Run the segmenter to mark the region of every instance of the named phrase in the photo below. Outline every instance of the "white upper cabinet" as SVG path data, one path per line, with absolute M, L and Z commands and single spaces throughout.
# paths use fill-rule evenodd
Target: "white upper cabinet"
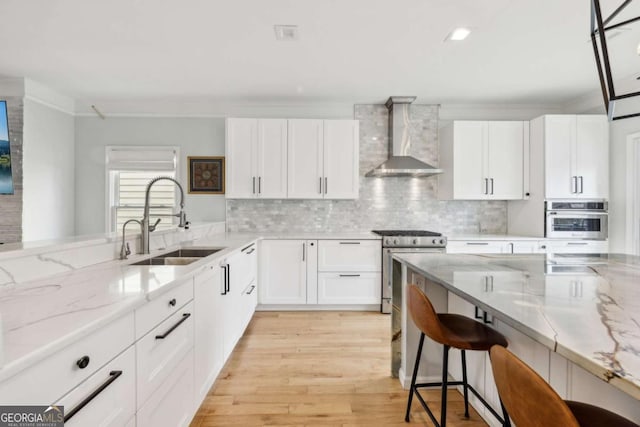
M 358 121 L 350 120 L 318 120 L 296 119 L 289 120 L 288 161 L 288 197 L 302 199 L 353 199 L 358 198 L 359 186 L 359 126 Z
M 288 198 L 311 199 L 323 198 L 324 185 L 323 178 L 323 121 L 310 119 L 297 119 L 288 121 Z
M 608 142 L 608 124 L 606 116 L 600 115 L 546 115 L 544 119 L 545 184 L 545 195 L 546 199 L 576 198 L 587 199 L 592 198 L 607 199 L 609 179 L 608 174 L 608 161 L 609 157 Z
M 228 118 L 226 124 L 226 198 L 357 199 L 359 194 L 359 122 L 355 120 L 277 119 L 246 119 Z
M 352 120 L 324 120 L 323 126 L 324 146 L 323 154 L 324 188 L 324 198 L 333 199 L 358 199 L 359 189 L 359 122 Z
M 524 141 L 528 134 L 528 125 L 521 121 L 456 121 L 441 131 L 440 156 L 441 168 L 446 171 L 439 177 L 439 198 L 444 199 L 482 199 L 515 200 L 523 198 Z
M 228 118 L 226 124 L 226 172 L 227 180 L 226 197 L 231 198 L 287 198 L 287 119 L 242 119 Z

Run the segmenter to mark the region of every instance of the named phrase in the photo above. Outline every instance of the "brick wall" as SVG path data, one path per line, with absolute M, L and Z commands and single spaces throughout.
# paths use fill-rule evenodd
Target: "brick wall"
M 0 243 L 18 242 L 22 240 L 22 223 L 23 177 L 22 173 L 23 169 L 23 101 L 22 97 L 2 97 L 0 94 L 0 98 L 7 101 L 9 124 L 9 136 L 11 148 L 11 156 L 14 187 L 14 195 L 0 195 Z

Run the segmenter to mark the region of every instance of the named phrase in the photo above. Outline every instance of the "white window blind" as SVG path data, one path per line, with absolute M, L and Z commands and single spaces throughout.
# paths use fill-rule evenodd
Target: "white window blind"
M 150 180 L 159 176 L 177 177 L 177 149 L 170 147 L 159 147 L 155 149 L 147 147 L 108 147 L 107 152 L 107 169 L 110 191 L 109 221 L 111 231 L 121 231 L 124 223 L 130 219 L 141 220 L 143 215 L 146 187 Z M 162 218 L 156 230 L 173 228 L 176 218 L 168 216 L 177 211 L 176 204 L 177 189 L 174 183 L 167 180 L 160 180 L 154 184 L 150 193 L 150 211 L 151 223 L 155 222 L 155 218 Z M 130 224 L 130 232 L 138 232 L 139 228 Z

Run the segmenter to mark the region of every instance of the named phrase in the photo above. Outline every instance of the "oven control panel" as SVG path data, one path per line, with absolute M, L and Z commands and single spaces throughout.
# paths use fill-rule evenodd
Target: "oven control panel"
M 442 248 L 446 247 L 447 241 L 446 237 L 442 236 L 435 237 L 397 236 L 387 236 L 383 238 L 383 247 L 411 247 Z

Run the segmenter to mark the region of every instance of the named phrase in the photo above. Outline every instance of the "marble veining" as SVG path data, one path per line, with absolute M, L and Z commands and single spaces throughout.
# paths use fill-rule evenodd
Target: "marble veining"
M 601 378 L 640 400 L 640 290 L 640 257 L 605 253 L 596 257 L 572 256 L 551 258 L 545 255 L 472 255 L 402 254 L 395 257 L 410 267 L 490 313 L 506 324 L 511 326 Z M 589 267 L 579 274 L 552 274 L 547 272 L 548 264 Z M 487 275 L 491 277 L 492 286 L 487 288 L 484 279 Z

